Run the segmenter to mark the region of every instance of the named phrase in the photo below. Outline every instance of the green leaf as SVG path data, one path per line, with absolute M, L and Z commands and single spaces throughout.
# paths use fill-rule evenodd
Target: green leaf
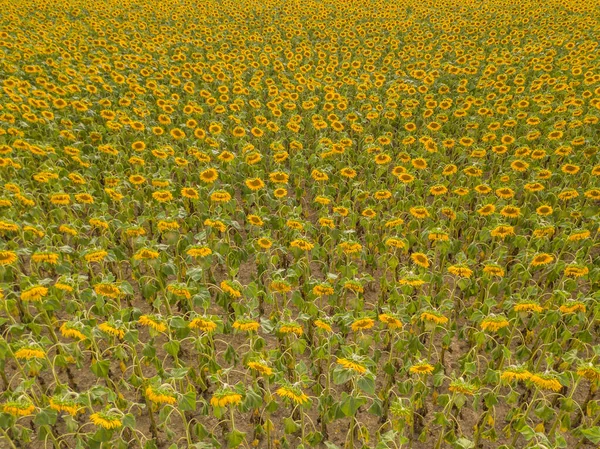
M 105 378 L 108 376 L 109 368 L 109 361 L 96 361 L 91 364 L 91 371 L 98 377 Z
M 599 444 L 600 442 L 600 428 L 599 426 L 595 426 L 588 429 L 582 429 L 581 432 L 582 435 L 593 443 L 595 444 Z
M 301 426 L 294 421 L 291 417 L 290 417 L 283 419 L 284 423 L 284 430 L 286 434 L 292 434 L 298 431 L 299 431 Z
M 357 382 L 358 387 L 367 394 L 372 396 L 375 392 L 375 380 L 373 377 L 367 376 L 362 376 Z
M 534 438 L 535 438 L 536 433 L 534 429 L 529 426 L 526 425 L 519 429 L 519 433 L 521 433 L 526 440 L 529 441 Z
M 54 425 L 57 420 L 57 411 L 50 409 L 44 409 L 37 413 L 34 420 L 35 424 L 40 426 L 47 425 Z
M 178 403 L 178 406 L 181 411 L 194 411 L 196 408 L 196 391 L 190 391 L 184 394 L 183 394 L 181 398 Z
M 262 396 L 260 395 L 250 388 L 246 390 L 243 407 L 248 410 L 255 409 L 259 408 L 262 404 Z
M 119 284 L 119 286 L 120 290 L 124 292 L 126 295 L 130 295 L 132 296 L 134 295 L 134 291 L 132 286 L 129 282 L 125 281 L 124 281 Z
M 236 352 L 233 346 L 232 345 L 228 345 L 226 350 L 224 354 L 224 358 L 228 363 L 232 363 L 235 365 L 238 357 Z
M 354 416 L 360 407 L 366 402 L 365 398 L 348 395 L 344 393 L 342 396 L 343 398 L 340 404 L 340 409 L 346 417 Z
M 176 275 L 177 271 L 176 267 L 171 263 L 161 264 L 161 273 L 166 277 Z
M 442 394 L 438 396 L 437 400 L 437 404 L 441 407 L 445 407 L 450 401 L 450 396 L 447 394 Z
M 475 446 L 474 442 L 463 437 L 462 437 L 458 439 L 457 439 L 454 444 L 456 448 L 469 449 L 474 448 Z
M 316 432 L 311 432 L 306 435 L 306 440 L 311 446 L 315 446 L 323 440 L 323 435 L 321 432 L 315 431 Z
M 177 340 L 173 340 L 164 344 L 163 347 L 167 353 L 174 357 L 177 357 L 179 353 L 180 348 L 180 344 Z
M 155 441 L 150 439 L 150 440 L 147 441 L 144 446 L 144 449 L 157 449 L 157 446 Z
M 130 413 L 128 413 L 122 418 L 123 427 L 127 427 L 133 429 L 135 429 L 136 424 L 136 420 L 134 415 Z
M 266 405 L 265 409 L 267 412 L 272 413 L 276 411 L 279 407 L 279 404 L 275 401 L 271 401 Z
M 543 405 L 539 407 L 534 410 L 536 415 L 544 421 L 547 422 L 551 420 L 554 417 L 555 413 L 553 409 L 544 404 Z
M 332 374 L 333 380 L 335 385 L 340 385 L 346 382 L 352 378 L 353 374 L 352 372 L 343 368 L 335 368 Z
M 369 409 L 368 408 L 368 413 L 381 417 L 383 413 L 382 401 L 378 399 L 374 399 L 373 403 Z
M 227 435 L 228 447 L 232 448 L 238 446 L 244 441 L 246 433 L 238 431 L 234 429 L 234 430 Z
M 13 424 L 14 418 L 10 415 L 6 413 L 0 413 L 0 427 L 4 429 L 6 429 L 10 428 Z
M 340 449 L 339 446 L 336 445 L 330 442 L 327 441 L 324 443 L 327 449 Z
M 175 379 L 182 379 L 187 375 L 190 370 L 190 368 L 175 368 L 170 370 L 165 373 L 167 377 Z
M 169 323 L 171 327 L 172 327 L 176 329 L 183 329 L 188 327 L 188 323 L 182 318 L 178 316 L 176 316 L 171 318 Z

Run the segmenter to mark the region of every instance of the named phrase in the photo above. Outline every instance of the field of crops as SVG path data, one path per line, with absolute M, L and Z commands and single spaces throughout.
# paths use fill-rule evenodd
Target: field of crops
M 0 0 L 0 448 L 9 449 L 345 448 L 404 449 L 552 448 L 591 449 L 600 442 L 600 0 L 534 0 L 160 0 Z

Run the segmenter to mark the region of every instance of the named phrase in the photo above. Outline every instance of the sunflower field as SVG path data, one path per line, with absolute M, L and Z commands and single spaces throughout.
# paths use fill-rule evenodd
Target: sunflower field
M 598 448 L 600 433 L 600 0 L 161 0 L 0 0 L 0 448 L 68 449 L 289 448 L 361 449 Z

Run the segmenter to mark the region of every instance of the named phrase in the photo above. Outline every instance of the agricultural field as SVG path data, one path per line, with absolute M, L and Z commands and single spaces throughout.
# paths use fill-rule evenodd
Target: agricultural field
M 0 449 L 138 449 L 219 448 L 431 449 L 598 448 L 600 437 L 600 0 L 205 0 L 63 0 L 0 0 Z

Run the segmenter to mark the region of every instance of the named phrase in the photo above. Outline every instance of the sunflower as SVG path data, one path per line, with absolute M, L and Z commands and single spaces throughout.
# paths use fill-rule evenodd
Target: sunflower
M 436 311 L 431 310 L 429 311 L 425 311 L 420 314 L 420 320 L 424 322 L 432 323 L 438 325 L 442 325 L 448 323 L 449 319 L 440 313 Z
M 291 322 L 282 322 L 279 326 L 278 331 L 279 333 L 284 334 L 293 334 L 299 337 L 303 335 L 303 328 L 299 325 L 295 323 Z
M 458 169 L 456 165 L 452 164 L 448 164 L 450 165 L 446 165 L 443 170 L 442 173 L 444 176 L 449 176 L 454 174 L 457 173 Z
M 345 254 L 354 254 L 359 253 L 362 249 L 363 248 L 361 244 L 356 242 L 344 241 L 346 242 L 343 242 L 338 245 L 342 250 Z
M 250 190 L 255 191 L 262 189 L 265 185 L 263 181 L 259 178 L 250 178 L 245 181 L 246 186 L 250 189 Z
M 332 329 L 331 325 L 322 320 L 315 320 L 314 325 L 318 328 L 323 330 L 327 332 L 332 332 Z
M 391 173 L 395 176 L 397 177 L 399 176 L 407 171 L 405 167 L 401 166 L 396 166 L 392 169 Z
M 211 184 L 215 182 L 218 178 L 219 174 L 217 170 L 213 168 L 210 168 L 205 170 L 200 173 L 200 180 L 207 184 Z
M 448 390 L 452 392 L 456 392 L 468 395 L 473 395 L 479 390 L 476 386 L 465 381 L 461 379 L 450 382 Z
M 545 188 L 542 184 L 535 182 L 537 183 L 528 183 L 524 185 L 525 190 L 529 191 L 530 192 L 536 192 L 544 190 Z
M 528 169 L 529 165 L 529 164 L 521 160 L 515 160 L 510 165 L 512 169 L 518 172 L 524 172 Z
M 582 230 L 584 231 L 578 231 L 571 233 L 567 239 L 569 241 L 578 241 L 588 239 L 591 235 L 590 231 L 586 230 Z
M 491 204 L 486 204 L 488 205 L 483 206 L 477 210 L 477 214 L 484 216 L 488 216 L 494 213 L 496 209 L 495 205 Z
M 586 275 L 589 274 L 589 269 L 585 265 L 571 264 L 567 266 L 566 266 L 564 270 L 564 275 L 570 277 L 578 278 Z
M 166 332 L 167 328 L 166 324 L 160 319 L 154 316 L 148 315 L 141 315 L 138 319 L 138 323 L 143 326 L 151 328 L 158 332 Z
M 232 327 L 235 329 L 242 331 L 250 332 L 254 332 L 258 330 L 260 328 L 260 324 L 258 322 L 250 320 L 237 320 L 233 323 Z
M 505 217 L 510 218 L 518 218 L 521 214 L 521 209 L 518 207 L 509 205 L 504 207 L 500 210 L 500 214 Z
M 27 401 L 10 401 L 5 403 L 1 405 L 2 412 L 16 417 L 21 417 L 26 416 L 33 415 L 36 409 L 36 407 L 31 403 Z
M 143 184 L 146 180 L 146 178 L 140 175 L 131 175 L 129 178 L 129 182 L 135 185 L 139 185 Z
M 218 190 L 213 192 L 210 196 L 210 200 L 217 203 L 225 203 L 229 202 L 232 198 L 230 194 L 226 191 L 222 190 Z
M 117 298 L 122 295 L 122 292 L 118 286 L 110 283 L 102 283 L 94 285 L 94 291 L 99 295 L 105 296 L 111 298 Z
M 105 333 L 106 334 L 119 338 L 121 340 L 123 339 L 125 335 L 125 331 L 107 322 L 105 322 L 98 325 L 98 329 Z
M 554 261 L 555 259 L 556 258 L 552 255 L 547 253 L 540 253 L 536 255 L 535 255 L 532 260 L 530 264 L 535 267 L 536 266 L 541 266 L 546 265 Z
M 270 249 L 273 244 L 273 243 L 270 239 L 263 237 L 262 237 L 257 240 L 257 244 L 263 249 Z
M 246 218 L 248 222 L 249 223 L 255 226 L 256 226 L 260 227 L 264 225 L 264 223 L 262 219 L 259 216 L 251 214 L 246 217 Z
M 225 280 L 220 283 L 220 285 L 221 289 L 226 293 L 235 298 L 240 298 L 242 295 L 240 290 L 230 281 Z
M 536 212 L 538 215 L 545 216 L 551 215 L 553 212 L 553 210 L 551 206 L 546 205 L 542 205 L 536 209 Z
M 159 252 L 148 248 L 142 248 L 133 256 L 134 260 L 153 260 L 158 258 L 160 254 Z
M 570 314 L 574 313 L 579 312 L 585 313 L 587 310 L 586 305 L 580 301 L 569 301 L 559 307 L 559 311 L 564 314 Z
M 381 153 L 376 156 L 375 156 L 374 160 L 377 165 L 384 165 L 389 163 L 392 159 L 389 155 L 384 153 Z
M 549 226 L 541 228 L 535 229 L 533 233 L 533 237 L 537 239 L 546 238 L 553 236 L 555 232 L 555 228 L 552 226 Z
M 69 205 L 70 203 L 70 195 L 66 194 L 53 194 L 55 195 L 51 195 L 50 200 L 51 203 L 57 205 Z
M 175 394 L 172 390 L 170 386 L 166 385 L 157 387 L 149 385 L 145 390 L 145 396 L 152 402 L 159 405 L 162 404 L 174 405 L 177 401 Z
M 15 359 L 29 360 L 36 359 L 45 359 L 46 355 L 45 351 L 44 351 L 38 347 L 34 346 L 27 346 L 21 348 L 14 352 Z
M 413 262 L 414 263 L 424 268 L 428 268 L 430 266 L 430 262 L 427 256 L 423 253 L 416 252 L 410 255 L 410 257 Z
M 507 187 L 506 187 L 501 188 L 496 190 L 496 195 L 501 198 L 503 199 L 507 199 L 512 198 L 515 194 L 515 192 L 511 189 Z
M 276 390 L 276 394 L 283 398 L 289 399 L 293 404 L 301 405 L 305 404 L 309 402 L 310 398 L 297 387 L 291 385 L 283 386 Z
M 537 387 L 544 390 L 550 390 L 556 392 L 560 391 L 563 388 L 557 377 L 547 373 L 541 373 L 539 374 L 531 374 L 528 380 L 532 383 Z
M 157 191 L 152 193 L 152 197 L 156 200 L 161 203 L 167 202 L 173 199 L 173 195 L 168 191 Z
M 480 324 L 481 330 L 492 332 L 496 332 L 501 329 L 509 326 L 510 323 L 504 317 L 500 316 L 490 316 L 485 318 L 484 318 Z
M 414 176 L 408 173 L 401 173 L 401 174 L 397 176 L 398 180 L 405 184 L 409 184 L 413 182 L 415 178 Z
M 271 281 L 270 288 L 273 290 L 280 293 L 285 293 L 290 292 L 292 288 L 289 282 L 282 280 Z M 316 287 L 312 289 L 314 293 L 315 291 Z M 324 294 L 328 294 L 330 293 L 326 293 Z M 333 291 L 330 292 L 333 293 Z
M 409 209 L 409 213 L 414 217 L 418 219 L 423 219 L 429 217 L 430 217 L 430 215 L 426 208 L 421 206 L 416 206 L 418 207 L 412 207 Z
M 197 199 L 199 198 L 199 194 L 197 190 L 193 188 L 188 187 L 186 188 L 182 188 L 180 192 L 181 194 L 184 198 L 193 199 Z
M 49 291 L 47 287 L 41 286 L 33 286 L 21 291 L 20 295 L 21 301 L 32 301 L 37 302 L 47 296 Z
M 402 327 L 403 325 L 401 321 L 397 318 L 389 314 L 385 313 L 384 314 L 380 314 L 378 317 L 380 321 L 386 324 L 387 324 L 390 329 L 398 329 Z
M 574 189 L 564 189 L 558 196 L 560 200 L 567 201 L 573 199 L 579 196 L 579 193 Z
M 341 176 L 348 178 L 351 178 L 349 179 L 356 177 L 357 173 L 354 169 L 347 167 L 345 168 L 343 168 L 340 172 Z
M 332 295 L 334 294 L 334 290 L 332 286 L 328 284 L 319 284 L 312 288 L 312 293 L 318 297 Z
M 235 155 L 232 153 L 228 151 L 224 151 L 218 155 L 218 157 L 216 158 L 225 163 L 229 163 L 235 159 Z
M 212 319 L 205 317 L 196 317 L 189 322 L 189 327 L 192 329 L 196 329 L 201 331 L 207 334 L 214 332 L 217 328 L 217 324 Z
M 0 251 L 0 264 L 1 266 L 5 266 L 10 265 L 17 261 L 17 256 L 15 252 L 13 251 Z
M 351 329 L 356 332 L 356 331 L 360 331 L 367 330 L 373 327 L 375 323 L 373 319 L 369 318 L 361 318 L 363 319 L 358 319 L 354 321 L 351 325 Z
M 311 177 L 316 181 L 327 181 L 329 178 L 327 174 L 316 169 L 314 169 L 311 174 Z
M 356 361 L 350 360 L 346 358 L 338 358 L 336 362 L 337 364 L 341 366 L 345 369 L 359 374 L 363 374 L 367 372 L 367 368 L 360 363 Z
M 500 277 L 504 277 L 505 273 L 505 270 L 499 266 L 494 264 L 489 264 L 484 266 L 483 271 L 483 272 L 492 276 Z
M 470 278 L 474 272 L 466 266 L 464 265 L 453 265 L 449 267 L 448 268 L 448 272 L 454 275 L 465 278 Z
M 251 361 L 247 363 L 247 366 L 254 371 L 262 375 L 267 376 L 271 376 L 273 373 L 273 369 L 269 367 L 266 363 L 259 361 Z
M 82 407 L 76 403 L 72 398 L 66 397 L 55 396 L 50 399 L 49 404 L 50 408 L 60 413 L 63 412 L 68 414 L 72 416 L 76 416 L 82 409 Z
M 501 380 L 509 382 L 518 381 L 527 381 L 532 377 L 532 373 L 522 367 L 511 367 L 502 372 L 500 376 Z
M 289 176 L 287 173 L 281 172 L 274 172 L 270 174 L 269 175 L 269 180 L 275 184 L 287 184 L 289 180 Z
M 596 382 L 600 381 L 600 368 L 591 364 L 585 364 L 579 366 L 577 370 L 577 374 L 587 379 L 591 382 Z
M 413 364 L 409 369 L 409 373 L 414 374 L 425 375 L 433 373 L 435 367 L 425 362 L 420 362 L 415 364 Z
M 561 167 L 561 171 L 566 174 L 572 175 L 576 174 L 580 171 L 580 167 L 576 165 L 572 164 L 566 164 Z
M 525 302 L 520 302 L 516 304 L 512 307 L 515 312 L 534 312 L 538 313 L 543 312 L 544 309 L 538 304 L 534 302 L 530 302 L 524 301 Z
M 286 189 L 282 188 L 278 188 L 273 191 L 274 196 L 277 198 L 282 198 L 287 196 L 288 195 L 288 191 Z
M 371 208 L 367 208 L 361 212 L 361 215 L 366 218 L 370 218 L 369 219 L 373 218 L 378 214 Z
M 432 187 L 429 190 L 432 195 L 437 196 L 442 195 L 448 192 L 448 190 L 446 186 L 440 185 L 436 185 Z
M 296 220 L 287 220 L 286 222 L 286 226 L 291 229 L 300 230 L 301 230 L 304 228 L 304 224 Z

